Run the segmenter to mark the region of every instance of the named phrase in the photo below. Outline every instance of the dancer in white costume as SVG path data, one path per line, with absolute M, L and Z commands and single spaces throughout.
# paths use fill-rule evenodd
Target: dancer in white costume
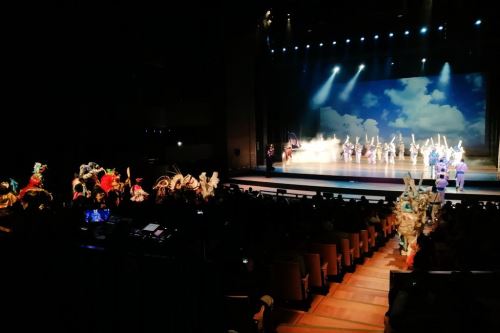
M 394 142 L 395 138 L 394 136 L 393 138 L 389 144 L 389 164 L 395 164 L 396 147 Z
M 371 164 L 376 164 L 376 160 L 377 156 L 376 151 L 376 146 L 374 143 L 374 139 L 373 136 L 367 152 L 368 158 L 368 163 Z
M 425 143 L 421 148 L 420 146 L 420 151 L 423 158 L 423 163 L 424 167 L 428 167 L 429 165 L 429 156 L 432 148 L 429 144 L 429 139 L 427 139 Z
M 445 201 L 445 197 L 446 187 L 448 185 L 448 181 L 445 179 L 444 175 L 440 175 L 440 178 L 437 179 L 435 183 L 439 195 L 440 201 L 442 203 L 446 202 Z
M 351 161 L 352 159 L 352 152 L 353 146 L 351 142 L 349 140 L 349 136 L 347 136 L 343 146 L 343 152 L 344 162 L 346 163 Z
M 379 138 L 377 135 L 376 153 L 377 159 L 379 161 L 383 160 L 382 159 L 383 148 L 382 145 L 379 140 Z
M 403 139 L 401 134 L 400 133 L 398 145 L 399 146 L 398 157 L 399 160 L 404 160 L 405 146 Z
M 410 146 L 410 159 L 412 163 L 412 165 L 416 165 L 417 163 L 417 157 L 419 149 L 418 143 L 417 146 L 415 143 L 411 143 Z
M 448 173 L 448 166 L 443 157 L 435 164 L 435 169 L 436 179 L 438 179 L 440 175 L 444 173 L 446 176 Z
M 420 147 L 419 146 L 419 145 L 415 143 L 415 140 L 413 132 L 412 135 L 412 141 L 410 144 L 410 159 L 412 163 L 412 165 L 416 165 L 417 161 L 418 152 Z
M 456 173 L 456 190 L 459 191 L 463 191 L 465 178 L 465 173 L 468 169 L 467 165 L 464 160 L 465 159 L 461 159 L 460 162 L 457 163 L 455 167 Z
M 361 157 L 363 146 L 363 145 L 359 143 L 359 137 L 356 137 L 355 152 L 356 163 L 360 164 L 361 162 Z
M 463 155 L 465 152 L 462 146 L 462 140 L 460 140 L 458 144 L 453 150 L 453 165 L 455 166 L 463 159 Z
M 389 154 L 390 148 L 388 143 L 386 141 L 383 146 L 383 160 L 385 164 L 388 164 L 389 162 Z

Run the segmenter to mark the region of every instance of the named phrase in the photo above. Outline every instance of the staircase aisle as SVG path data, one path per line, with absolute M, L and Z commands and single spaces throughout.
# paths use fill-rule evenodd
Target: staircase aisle
M 341 332 L 345 333 L 354 332 L 384 332 L 384 316 L 388 308 L 388 298 L 390 270 L 406 270 L 405 258 L 399 254 L 399 246 L 397 237 L 391 239 L 371 257 L 365 259 L 363 265 L 357 265 L 354 273 L 346 273 L 341 283 L 330 283 L 329 293 L 325 296 L 319 295 L 313 295 L 313 301 L 308 312 L 290 310 L 286 322 L 280 324 L 277 329 L 278 333 L 318 333 Z

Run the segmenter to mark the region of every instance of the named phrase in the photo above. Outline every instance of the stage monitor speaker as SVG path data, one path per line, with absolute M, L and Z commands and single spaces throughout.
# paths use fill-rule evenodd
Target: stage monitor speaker
M 285 189 L 277 189 L 277 194 L 286 194 L 287 192 L 287 190 Z

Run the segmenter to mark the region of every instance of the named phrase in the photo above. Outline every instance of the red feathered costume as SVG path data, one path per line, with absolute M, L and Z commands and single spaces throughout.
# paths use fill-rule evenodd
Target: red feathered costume
M 117 178 L 114 172 L 112 173 L 107 173 L 101 177 L 100 183 L 100 187 L 107 193 L 111 190 L 112 190 Z
M 19 194 L 19 199 L 22 199 L 27 191 L 33 188 L 40 188 L 42 183 L 39 175 L 37 174 L 35 174 L 30 177 L 30 179 L 28 185 L 22 189 L 21 190 Z

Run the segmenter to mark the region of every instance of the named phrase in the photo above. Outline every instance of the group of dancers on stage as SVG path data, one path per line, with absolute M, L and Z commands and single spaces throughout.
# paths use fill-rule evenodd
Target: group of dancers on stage
M 378 137 L 373 137 L 369 140 L 367 134 L 365 137 L 365 143 L 362 144 L 359 137 L 356 138 L 354 143 L 350 141 L 350 137 L 348 134 L 345 140 L 341 147 L 337 150 L 334 144 L 333 162 L 335 161 L 338 150 L 345 163 L 349 163 L 353 161 L 353 155 L 356 163 L 361 163 L 361 156 L 366 156 L 369 164 L 375 164 L 381 161 L 386 164 L 395 164 L 396 156 L 398 160 L 405 160 L 405 153 L 406 147 L 402 135 L 400 135 L 396 146 L 396 137 L 394 136 L 391 141 L 382 143 Z M 417 165 L 418 154 L 420 153 L 422 157 L 423 166 L 435 166 L 437 162 L 441 159 L 445 160 L 448 164 L 454 166 L 461 161 L 464 152 L 461 139 L 456 146 L 449 146 L 445 136 L 438 135 L 437 144 L 432 137 L 428 139 L 421 145 L 416 142 L 412 133 L 412 140 L 410 144 L 409 151 L 410 160 L 413 165 Z M 283 152 L 283 162 L 288 164 L 292 159 L 292 154 L 293 150 L 300 147 L 300 143 L 297 143 L 297 137 L 289 138 L 289 142 L 285 146 Z M 334 135 L 334 140 L 340 147 L 340 141 Z
M 282 157 L 284 165 L 290 164 L 292 157 L 292 153 L 296 148 L 307 149 L 316 148 L 312 155 L 316 155 L 323 152 L 326 147 L 332 150 L 332 161 L 336 161 L 339 151 L 345 163 L 351 163 L 353 160 L 353 152 L 355 162 L 360 164 L 362 155 L 367 156 L 368 164 L 376 165 L 377 161 L 382 161 L 387 165 L 394 165 L 396 158 L 396 151 L 398 160 L 405 160 L 405 144 L 402 136 L 400 133 L 398 143 L 398 152 L 396 149 L 395 135 L 390 142 L 380 142 L 379 137 L 372 137 L 370 141 L 365 134 L 365 144 L 360 143 L 358 136 L 353 144 L 348 134 L 342 146 L 339 141 L 335 136 L 330 140 L 325 140 L 321 137 L 319 141 L 321 143 L 329 141 L 329 145 L 324 145 L 318 150 L 317 148 L 318 144 L 304 144 L 302 147 L 295 135 L 289 136 L 289 140 L 284 149 Z M 413 133 L 409 149 L 410 160 L 412 165 L 417 165 L 418 154 L 421 153 L 424 171 L 428 171 L 430 178 L 436 179 L 436 184 L 438 192 L 443 191 L 448 184 L 450 166 L 455 170 L 456 187 L 457 191 L 463 191 L 464 181 L 464 175 L 468 168 L 463 158 L 464 150 L 461 139 L 456 146 L 449 146 L 446 137 L 438 134 L 436 143 L 432 137 L 426 140 L 424 144 L 420 145 L 415 140 Z M 274 148 L 271 144 L 271 149 L 268 149 L 267 162 L 268 166 L 272 166 L 272 157 L 274 154 Z

